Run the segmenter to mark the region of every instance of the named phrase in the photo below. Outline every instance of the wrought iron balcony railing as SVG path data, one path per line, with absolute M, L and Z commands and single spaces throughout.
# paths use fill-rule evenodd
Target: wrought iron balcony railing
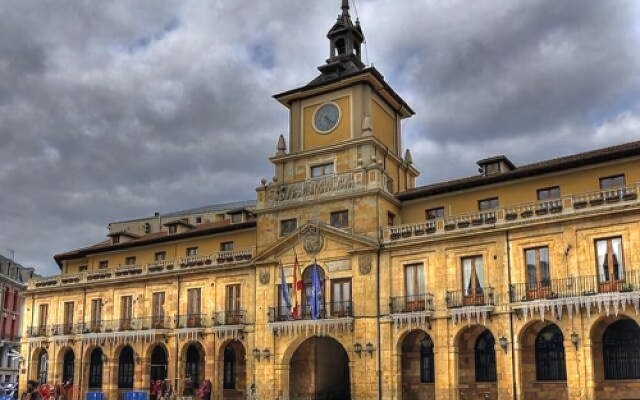
M 618 276 L 618 277 L 594 275 L 571 277 L 556 279 L 548 279 L 536 282 L 516 283 L 510 285 L 509 296 L 511 303 L 515 303 L 546 299 L 554 299 L 594 295 L 604 293 L 629 292 L 640 291 L 640 270 L 632 270 Z
M 478 288 L 473 292 L 463 290 L 451 291 L 447 291 L 445 296 L 447 308 L 456 308 L 476 306 L 495 306 L 494 291 L 492 287 L 485 287 L 483 288 Z
M 317 312 L 317 319 L 325 319 L 351 317 L 353 316 L 353 301 L 339 301 L 337 302 L 333 302 L 321 303 Z M 310 305 L 306 304 L 301 306 L 301 314 L 299 319 L 295 317 L 292 310 L 285 306 L 273 307 L 269 307 L 269 322 L 303 320 L 310 320 L 314 319 L 314 315 L 312 315 L 312 309 Z
M 433 295 L 429 293 L 415 295 L 395 297 L 391 297 L 390 302 L 390 309 L 392 314 L 414 312 L 433 312 L 434 310 Z
M 239 325 L 245 323 L 246 311 L 244 310 L 225 310 L 214 313 L 214 325 Z
M 193 314 L 178 315 L 176 318 L 176 329 L 189 328 L 206 328 L 212 326 L 212 322 L 210 317 L 205 314 L 197 313 L 191 313 Z

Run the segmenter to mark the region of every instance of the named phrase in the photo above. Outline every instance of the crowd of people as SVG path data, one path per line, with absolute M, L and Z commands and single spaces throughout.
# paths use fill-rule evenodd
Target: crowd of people
M 47 384 L 41 384 L 34 380 L 29 380 L 27 383 L 27 390 L 21 394 L 21 400 L 71 400 L 73 397 L 73 384 L 69 381 L 51 386 Z
M 193 381 L 190 376 L 187 376 L 183 382 L 182 387 L 182 397 L 188 397 L 203 400 L 211 400 L 211 392 L 212 384 L 209 379 L 203 379 L 198 388 L 196 389 Z M 175 400 L 179 396 L 175 391 L 171 383 L 168 379 L 163 380 L 157 379 L 159 380 L 152 381 L 150 391 L 150 400 Z

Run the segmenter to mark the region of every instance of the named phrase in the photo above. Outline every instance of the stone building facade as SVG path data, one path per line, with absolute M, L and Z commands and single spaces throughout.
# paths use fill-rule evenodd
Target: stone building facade
M 148 390 L 153 380 L 167 378 L 182 393 L 186 383 L 211 379 L 213 399 L 543 399 L 551 393 L 558 399 L 629 399 L 640 393 L 640 332 L 638 313 L 640 297 L 640 198 L 640 141 L 522 166 L 501 155 L 478 161 L 479 175 L 418 187 L 410 151 L 402 148 L 401 121 L 414 113 L 375 68 L 363 65 L 360 54 L 364 37 L 360 25 L 352 21 L 347 0 L 328 34 L 330 53 L 317 78 L 304 86 L 274 96 L 290 113 L 289 136 L 279 138 L 271 160 L 275 174 L 256 188 L 257 201 L 206 207 L 112 224 L 106 241 L 55 256 L 62 274 L 30 280 L 25 313 L 32 323 L 24 330 L 22 353 L 27 361 L 23 377 L 49 382 L 72 381 L 79 399 L 88 391 L 103 391 L 111 400 L 130 390 Z

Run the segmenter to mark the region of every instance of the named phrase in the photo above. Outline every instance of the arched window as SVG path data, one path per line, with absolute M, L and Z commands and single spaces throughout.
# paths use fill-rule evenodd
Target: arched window
M 120 352 L 118 368 L 118 388 L 129 389 L 133 388 L 134 372 L 134 353 L 131 347 L 128 346 L 123 348 L 121 352 Z
M 478 338 L 475 345 L 475 369 L 476 381 L 481 382 L 495 382 L 497 377 L 495 353 L 495 341 L 493 336 L 489 330 L 485 330 Z
M 435 383 L 434 362 L 433 343 L 430 337 L 426 336 L 421 342 L 420 349 L 420 379 L 421 383 Z
M 75 355 L 72 350 L 68 350 L 64 355 L 63 368 L 63 382 L 73 382 L 74 375 L 75 359 Z
M 565 353 L 563 342 L 563 335 L 557 325 L 552 324 L 541 330 L 536 339 L 535 344 L 536 372 L 536 379 L 540 381 L 561 381 L 566 380 Z
M 103 354 L 101 348 L 97 348 L 92 351 L 90 360 L 89 377 L 89 382 L 88 387 L 91 389 L 98 389 L 102 387 L 102 380 L 103 362 L 102 358 Z
M 342 55 L 346 53 L 346 44 L 344 39 L 343 38 L 339 38 L 341 39 L 336 40 L 335 45 L 336 50 L 338 55 Z
M 236 373 L 236 357 L 235 352 L 231 345 L 228 345 L 224 351 L 224 361 L 223 384 L 223 389 L 235 389 Z
M 48 360 L 48 354 L 45 350 L 40 354 L 38 362 L 38 378 L 40 384 L 45 383 L 47 382 Z
M 603 355 L 605 375 L 605 380 L 632 379 L 640 379 L 640 327 L 633 320 L 625 319 L 613 323 L 607 328 L 603 336 Z
M 156 345 L 151 355 L 151 360 L 150 377 L 151 381 L 155 381 L 159 379 L 163 380 L 167 378 L 167 355 L 165 350 L 162 346 Z
M 196 346 L 190 345 L 187 351 L 186 364 L 185 374 L 190 377 L 196 387 L 200 383 L 199 376 L 200 355 Z

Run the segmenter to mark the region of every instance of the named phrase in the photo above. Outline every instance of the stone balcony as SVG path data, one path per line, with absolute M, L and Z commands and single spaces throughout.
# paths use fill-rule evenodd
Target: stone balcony
M 390 316 L 397 330 L 407 326 L 430 326 L 430 319 L 433 315 L 435 310 L 434 305 L 434 298 L 432 294 L 428 293 L 415 294 L 417 295 L 390 297 Z
M 613 211 L 631 206 L 639 206 L 640 183 L 631 186 L 569 195 L 556 199 L 531 202 L 503 207 L 497 209 L 430 220 L 423 222 L 384 227 L 382 230 L 383 242 L 388 243 L 407 241 L 496 228 L 543 222 L 552 218 L 590 213 L 598 211 Z
M 636 313 L 640 312 L 640 270 L 627 271 L 617 278 L 596 275 L 580 276 L 574 276 L 557 279 L 549 279 L 538 282 L 519 283 L 511 284 L 509 288 L 509 298 L 512 310 L 515 310 L 518 315 L 525 318 L 537 317 L 543 320 L 548 316 L 560 319 L 565 312 L 571 316 L 584 310 L 589 317 L 593 313 L 606 315 L 615 314 L 627 307 L 632 307 Z
M 300 204 L 344 195 L 349 195 L 370 190 L 382 190 L 390 194 L 393 193 L 392 180 L 379 169 L 372 169 L 325 176 L 292 183 L 272 183 L 258 188 L 258 192 L 264 191 L 264 195 L 259 195 L 257 208 L 267 208 L 279 206 Z
M 474 320 L 484 324 L 488 316 L 492 313 L 495 308 L 496 303 L 494 293 L 494 288 L 490 287 L 477 288 L 473 293 L 464 290 L 448 290 L 445 294 L 445 299 L 448 312 L 451 316 L 454 323 L 457 323 L 464 319 L 468 321 Z
M 83 285 L 88 283 L 117 281 L 130 276 L 151 276 L 174 273 L 178 271 L 193 268 L 208 268 L 224 266 L 242 265 L 252 260 L 255 255 L 255 247 L 234 251 L 222 251 L 204 256 L 195 256 L 183 257 L 173 260 L 164 260 L 143 264 L 117 266 L 116 268 L 90 271 L 46 277 L 33 278 L 29 281 L 28 289 L 51 288 Z
M 352 301 L 339 301 L 320 304 L 318 312 L 317 318 L 313 318 L 310 305 L 302 305 L 299 318 L 293 316 L 291 310 L 287 307 L 270 307 L 268 314 L 268 326 L 275 335 L 323 334 L 351 331 L 353 328 L 353 305 Z

